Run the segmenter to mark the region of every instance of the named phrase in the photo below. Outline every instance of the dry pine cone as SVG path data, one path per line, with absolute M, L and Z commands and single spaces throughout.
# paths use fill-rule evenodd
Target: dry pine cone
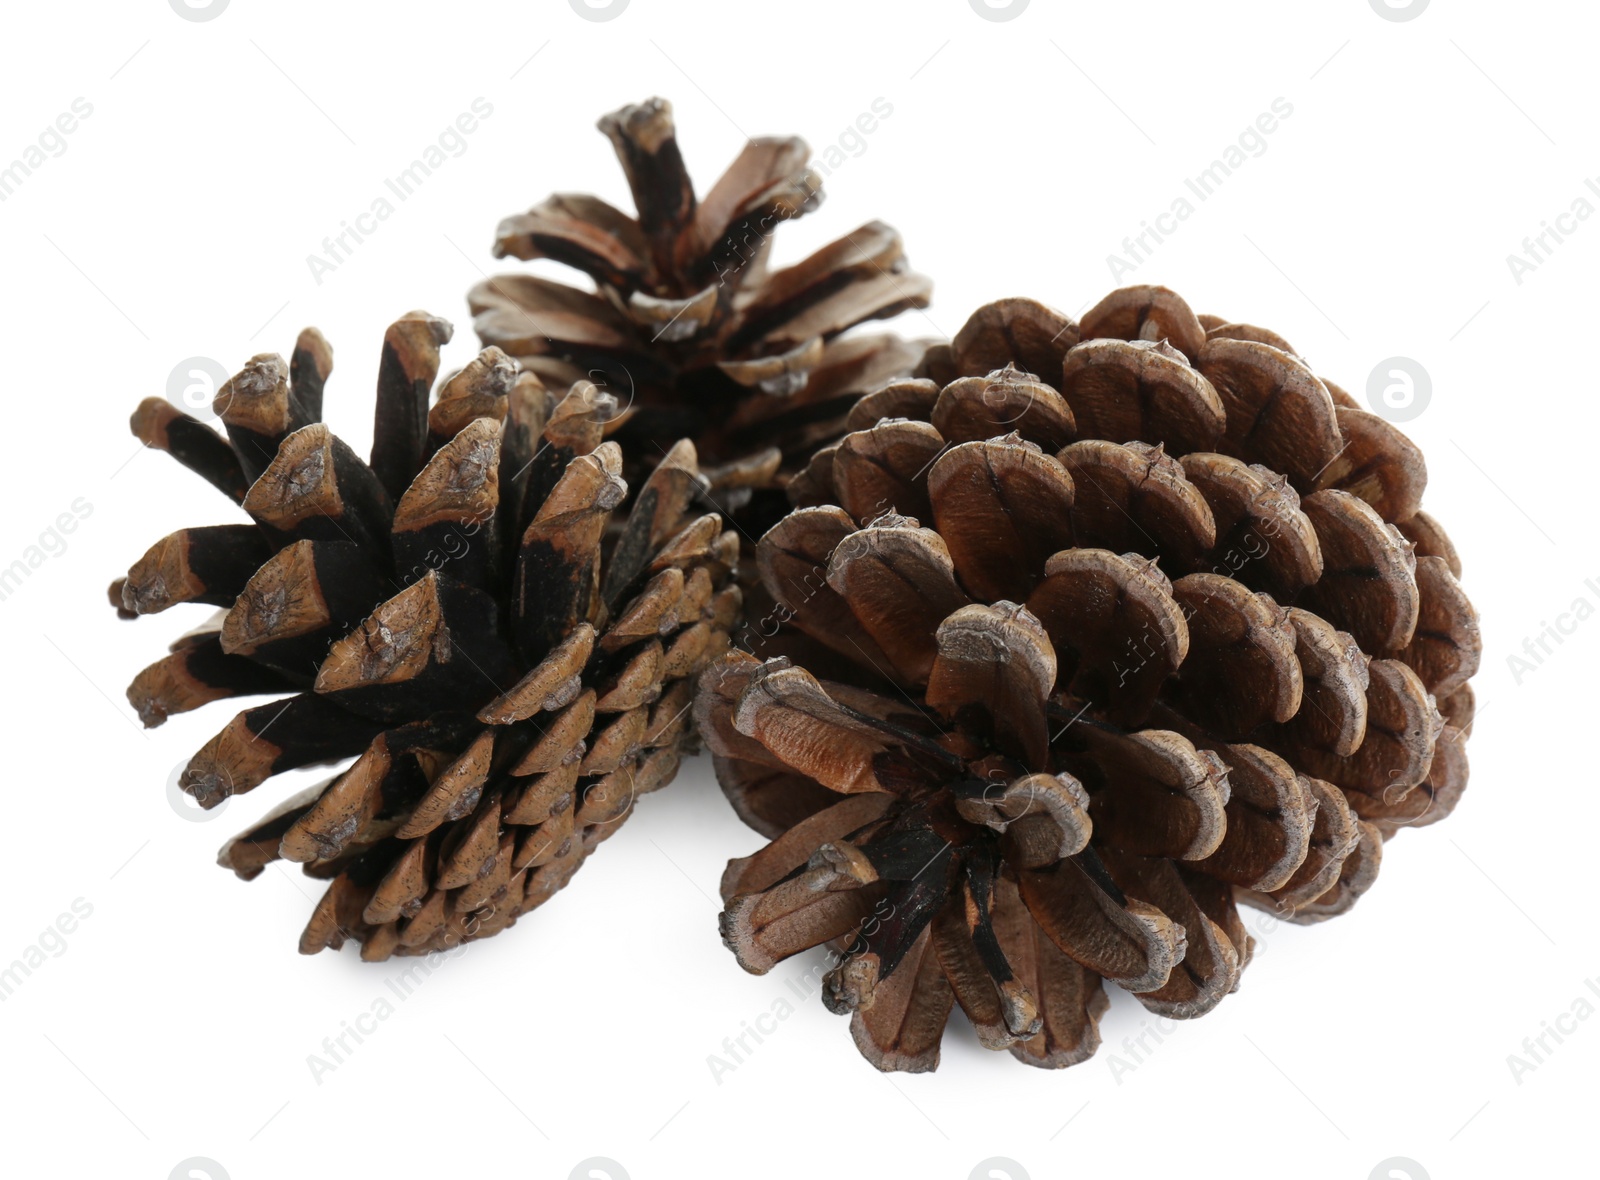
M 630 216 L 591 195 L 560 193 L 500 223 L 495 256 L 553 260 L 580 269 L 594 281 L 592 292 L 529 274 L 502 275 L 480 283 L 468 295 L 481 341 L 502 348 L 555 386 L 587 378 L 618 397 L 627 410 L 615 429 L 630 462 L 650 460 L 679 436 L 694 441 L 724 505 L 742 506 L 754 488 L 770 487 L 781 465 L 799 467 L 819 444 L 838 438 L 843 416 L 861 393 L 910 370 L 922 350 L 890 334 L 840 336 L 854 325 L 927 306 L 931 282 L 908 269 L 899 233 L 881 222 L 869 222 L 787 269 L 769 270 L 767 262 L 777 225 L 815 210 L 822 200 L 821 177 L 808 166 L 809 148 L 800 138 L 752 138 L 707 194 L 698 199 L 680 153 L 670 103 L 657 98 L 607 114 L 598 123 L 615 148 L 632 193 L 637 216 Z
M 824 995 L 831 1008 L 851 1012 L 855 1043 L 880 1070 L 932 1070 L 952 1002 L 959 1002 L 984 1044 L 1041 1067 L 1070 1066 L 1095 1052 L 1108 979 L 1166 1017 L 1198 1017 L 1235 989 L 1253 947 L 1235 905 L 1241 901 L 1307 923 L 1345 912 L 1373 882 L 1386 838 L 1445 817 L 1463 793 L 1479 633 L 1447 535 L 1421 508 L 1423 457 L 1395 428 L 1316 376 L 1278 335 L 1196 314 L 1170 290 L 1146 286 L 1114 292 L 1078 323 L 1028 299 L 981 308 L 950 344 L 930 350 L 917 376 L 866 396 L 850 415 L 851 432 L 789 486 L 798 508 L 763 537 L 756 553 L 770 604 L 703 679 L 696 710 L 722 784 L 743 818 L 773 843 L 727 868 L 722 934 L 742 965 L 754 973 L 825 942 L 837 950 Z M 833 681 L 761 649 L 782 624 L 797 628 Z
M 216 699 L 263 693 L 293 694 L 239 713 L 182 771 L 181 787 L 208 809 L 288 769 L 356 757 L 347 770 L 291 801 L 223 847 L 220 862 L 248 880 L 280 855 L 330 883 L 300 942 L 306 954 L 356 938 L 366 959 L 430 952 L 498 932 L 561 888 L 592 850 L 630 814 L 635 797 L 670 782 L 689 737 L 692 676 L 725 648 L 741 595 L 726 583 L 739 546 L 717 515 L 690 511 L 703 482 L 691 442 L 673 445 L 634 495 L 627 514 L 619 448 L 601 436 L 614 402 L 585 381 L 557 400 L 497 348 L 488 348 L 429 397 L 451 326 L 421 312 L 392 324 L 384 338 L 370 465 L 321 424 L 322 392 L 332 366 L 332 350 L 314 329 L 301 334 L 292 361 L 261 354 L 216 393 L 226 438 L 161 399 L 147 399 L 132 416 L 134 434 L 193 469 L 243 508 L 251 523 L 184 529 L 157 542 L 111 590 L 128 617 L 195 602 L 222 609 L 134 679 L 127 696 L 148 727 Z

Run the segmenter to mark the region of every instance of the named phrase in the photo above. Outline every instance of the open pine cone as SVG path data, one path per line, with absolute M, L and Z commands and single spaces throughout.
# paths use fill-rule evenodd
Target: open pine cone
M 861 393 L 911 369 L 922 350 L 890 334 L 840 336 L 855 325 L 927 306 L 931 282 L 908 269 L 899 233 L 881 222 L 871 221 L 784 270 L 767 269 L 772 237 L 781 222 L 809 213 L 822 202 L 821 177 L 808 166 L 810 150 L 801 138 L 753 138 L 706 195 L 698 200 L 680 153 L 670 103 L 657 97 L 603 116 L 598 126 L 612 141 L 634 197 L 634 218 L 591 195 L 560 193 L 500 223 L 495 256 L 556 260 L 591 276 L 594 292 L 527 274 L 501 275 L 478 284 L 468 295 L 482 343 L 500 347 L 555 386 L 587 378 L 618 397 L 626 409 L 615 433 L 631 462 L 647 462 L 681 436 L 694 441 L 724 505 L 743 506 L 754 489 L 771 487 L 781 467 L 799 467 L 817 446 L 839 437 L 843 416 Z
M 1168 289 L 1146 286 L 1114 292 L 1077 323 L 1028 299 L 980 308 L 951 344 L 930 350 L 918 373 L 865 397 L 849 416 L 850 433 L 789 486 L 798 508 L 761 538 L 756 554 L 770 605 L 703 678 L 696 709 L 723 786 L 743 818 L 773 843 L 727 868 L 723 938 L 750 972 L 829 941 L 838 953 L 824 993 L 834 1010 L 850 1010 L 856 1045 L 880 1070 L 932 1070 L 952 1001 L 959 1002 L 985 1044 L 1042 1067 L 1070 1066 L 1095 1052 L 1108 979 L 1166 1017 L 1201 1016 L 1235 988 L 1253 949 L 1237 901 L 1310 923 L 1344 912 L 1372 885 L 1387 837 L 1444 818 L 1463 793 L 1480 634 L 1446 533 L 1419 508 L 1426 476 L 1421 453 L 1392 426 L 1316 376 L 1278 335 L 1197 315 Z M 806 642 L 834 680 L 760 653 L 803 651 Z M 794 627 L 804 642 L 761 648 Z
M 158 541 L 111 591 L 126 616 L 197 602 L 223 608 L 134 679 L 127 696 L 148 727 L 215 699 L 263 693 L 293 694 L 239 713 L 181 772 L 181 787 L 208 809 L 288 769 L 357 757 L 343 773 L 297 797 L 223 847 L 219 862 L 249 880 L 280 855 L 330 883 L 300 942 L 305 954 L 359 939 L 364 959 L 424 953 L 495 933 L 552 895 L 631 811 L 635 797 L 670 782 L 690 735 L 692 677 L 725 648 L 741 595 L 727 580 L 739 546 L 716 514 L 696 515 L 690 505 L 703 482 L 690 441 L 674 444 L 620 513 L 628 494 L 617 444 L 601 440 L 613 400 L 585 381 L 558 400 L 492 346 L 430 394 L 451 328 L 444 320 L 413 312 L 389 327 L 384 341 L 370 466 L 321 423 L 322 390 L 332 366 L 332 350 L 314 329 L 301 334 L 292 362 L 257 355 L 214 399 L 227 439 L 161 399 L 147 399 L 132 416 L 134 434 L 202 475 L 242 507 L 253 523 L 185 529 Z

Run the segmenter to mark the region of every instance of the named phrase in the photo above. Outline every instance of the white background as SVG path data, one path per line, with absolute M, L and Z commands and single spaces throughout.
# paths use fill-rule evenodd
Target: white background
M 1593 927 L 1594 689 L 1600 622 L 1584 621 L 1532 671 L 1514 675 L 1507 658 L 1581 598 L 1600 606 L 1594 530 L 1596 217 L 1517 282 L 1505 260 L 1600 177 L 1590 5 L 1437 2 L 1413 21 L 1385 21 L 1363 0 L 1034 4 L 1013 21 L 980 20 L 965 0 L 769 5 L 638 0 L 608 23 L 581 19 L 564 0 L 461 4 L 234 0 L 216 20 L 184 21 L 163 1 L 7 5 L 0 103 L 0 163 L 16 157 L 81 96 L 94 111 L 0 207 L 7 412 L 0 567 L 20 557 L 80 497 L 93 511 L 0 607 L 8 752 L 0 964 L 20 956 L 79 897 L 93 912 L 0 1006 L 5 1174 L 167 1178 L 184 1158 L 212 1180 L 386 1174 L 564 1177 L 590 1156 L 613 1178 L 864 1175 L 965 1179 L 990 1156 L 995 1176 L 1367 1177 L 1390 1156 L 1410 1179 L 1571 1174 L 1592 1113 L 1600 1019 L 1584 1022 L 1519 1082 L 1506 1061 L 1600 977 Z M 670 98 L 702 192 L 749 134 L 802 133 L 820 152 L 881 97 L 894 111 L 827 180 L 828 204 L 777 236 L 783 262 L 879 216 L 902 229 L 914 266 L 937 277 L 934 307 L 902 322 L 908 334 L 948 337 L 981 301 L 1023 293 L 1077 314 L 1115 284 L 1107 261 L 1280 96 L 1294 113 L 1126 282 L 1166 282 L 1206 311 L 1273 327 L 1357 397 L 1384 357 L 1413 357 L 1432 375 L 1432 403 L 1408 428 L 1430 459 L 1428 506 L 1454 533 L 1487 636 L 1469 794 L 1449 822 L 1392 841 L 1379 883 L 1351 915 L 1317 928 L 1266 928 L 1239 993 L 1124 1071 L 1112 1064 L 1146 1013 L 1116 994 L 1097 1058 L 1053 1074 L 983 1051 L 957 1017 L 936 1075 L 879 1076 L 855 1054 L 845 1024 L 811 998 L 719 1083 L 706 1060 L 815 965 L 795 960 L 764 979 L 744 975 L 716 939 L 716 885 L 724 860 L 757 847 L 696 760 L 540 912 L 440 968 L 334 1071 L 314 1080 L 306 1058 L 381 997 L 401 966 L 294 952 L 316 888 L 275 867 L 247 886 L 210 862 L 223 840 L 288 792 L 284 783 L 234 801 L 217 822 L 187 822 L 170 807 L 162 783 L 231 713 L 221 704 L 144 734 L 121 688 L 207 607 L 125 624 L 106 605 L 104 586 L 168 530 L 235 519 L 223 500 L 162 455 L 138 453 L 125 418 L 187 356 L 215 357 L 230 371 L 317 323 L 337 349 L 327 419 L 361 450 L 384 325 L 418 305 L 456 321 L 447 367 L 475 351 L 462 294 L 487 272 L 496 220 L 561 188 L 628 200 L 597 115 L 656 93 Z M 479 96 L 494 112 L 445 166 L 319 285 L 305 262 Z

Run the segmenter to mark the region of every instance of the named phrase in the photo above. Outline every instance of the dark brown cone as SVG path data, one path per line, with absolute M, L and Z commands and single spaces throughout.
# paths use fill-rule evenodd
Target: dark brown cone
M 146 402 L 133 427 L 240 501 L 257 523 L 185 530 L 158 542 L 115 588 L 114 603 L 128 618 L 191 602 L 224 607 L 224 615 L 136 677 L 128 696 L 148 726 L 221 697 L 298 693 L 242 712 L 190 761 L 180 782 L 206 808 L 294 767 L 355 758 L 346 769 L 227 843 L 218 860 L 247 880 L 279 857 L 330 883 L 300 942 L 306 954 L 355 938 L 367 960 L 434 951 L 498 932 L 554 894 L 631 812 L 636 797 L 667 785 L 694 739 L 689 710 L 695 673 L 724 652 L 741 596 L 729 583 L 738 540 L 693 503 L 704 483 L 693 444 L 680 440 L 646 476 L 630 508 L 618 444 L 601 441 L 605 399 L 586 381 L 558 399 L 493 346 L 430 394 L 449 324 L 415 312 L 394 324 L 384 338 L 373 464 L 362 461 L 319 421 L 331 352 L 318 333 L 303 333 L 292 364 L 261 356 L 226 388 L 228 439 Z M 243 471 L 259 474 L 240 491 Z
M 798 137 L 753 138 L 708 192 L 697 198 L 679 151 L 670 103 L 656 97 L 606 115 L 598 125 L 613 143 L 633 194 L 634 217 L 592 196 L 561 193 L 500 222 L 495 256 L 553 260 L 581 270 L 593 280 L 593 292 L 522 272 L 480 282 L 468 296 L 482 343 L 499 346 L 555 389 L 589 379 L 616 399 L 620 415 L 606 430 L 623 444 L 630 464 L 649 464 L 682 436 L 695 442 L 717 503 L 750 519 L 781 513 L 781 497 L 760 496 L 761 505 L 745 510 L 748 501 L 842 432 L 844 416 L 861 393 L 910 370 L 922 349 L 887 333 L 845 335 L 854 326 L 929 305 L 930 281 L 909 269 L 898 233 L 881 222 L 868 222 L 790 267 L 772 270 L 767 260 L 779 224 L 814 211 L 823 199 L 821 175 L 808 164 L 810 149 Z
M 773 843 L 728 867 L 722 935 L 745 968 L 760 973 L 789 955 L 827 942 L 835 956 L 825 995 L 851 1022 L 856 1045 L 880 1070 L 931 1070 L 951 1005 L 960 1004 L 984 1044 L 1044 1067 L 1074 1065 L 1094 1052 L 1108 979 L 1166 1018 L 1204 1015 L 1235 988 L 1252 951 L 1238 902 L 1311 923 L 1345 912 L 1373 884 L 1387 837 L 1444 818 L 1465 790 L 1471 677 L 1482 651 L 1475 614 L 1456 580 L 1460 562 L 1439 524 L 1418 510 L 1426 480 L 1420 452 L 1386 422 L 1344 404 L 1270 331 L 1196 315 L 1170 290 L 1148 287 L 1115 292 L 1077 323 L 1027 299 L 980 308 L 951 344 L 929 350 L 914 380 L 891 383 L 858 403 L 847 434 L 788 485 L 795 510 L 761 538 L 756 559 L 770 606 L 735 635 L 735 649 L 703 676 L 696 711 L 724 788 L 742 817 Z

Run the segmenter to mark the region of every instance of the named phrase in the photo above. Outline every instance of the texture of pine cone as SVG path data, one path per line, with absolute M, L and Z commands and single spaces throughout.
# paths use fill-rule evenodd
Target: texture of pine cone
M 127 696 L 148 727 L 219 698 L 288 693 L 240 713 L 190 760 L 179 783 L 207 809 L 293 768 L 356 758 L 341 774 L 293 799 L 223 847 L 219 862 L 248 880 L 279 856 L 330 882 L 300 941 L 304 954 L 359 939 L 364 959 L 430 952 L 496 933 L 551 896 L 631 812 L 635 797 L 669 783 L 692 736 L 689 712 L 694 674 L 724 649 L 741 593 L 727 582 L 739 545 L 718 516 L 691 508 L 703 484 L 691 442 L 673 444 L 630 499 L 617 444 L 601 440 L 614 400 L 583 381 L 558 399 L 493 346 L 432 391 L 450 324 L 419 311 L 392 324 L 384 339 L 370 464 L 320 422 L 332 351 L 315 329 L 301 334 L 292 361 L 261 354 L 219 390 L 214 404 L 227 438 L 160 399 L 147 399 L 132 417 L 134 434 L 198 472 L 242 508 L 250 522 L 186 529 L 159 540 L 111 591 L 124 616 L 151 614 L 188 602 L 222 609 L 134 679 Z
M 952 1003 L 959 1002 L 983 1042 L 1037 1066 L 1067 1067 L 1094 1053 L 1109 980 L 1168 1018 L 1201 1016 L 1235 988 L 1252 951 L 1239 901 L 1306 924 L 1346 912 L 1372 884 L 1388 837 L 1444 818 L 1463 793 L 1480 637 L 1450 540 L 1420 507 L 1426 475 L 1420 451 L 1394 428 L 1315 375 L 1278 335 L 1195 313 L 1164 287 L 1117 290 L 1078 322 L 1026 299 L 982 307 L 950 344 L 930 349 L 916 376 L 867 395 L 849 415 L 850 432 L 789 485 L 797 509 L 762 537 L 756 552 L 766 594 L 727 655 L 704 675 L 695 707 L 721 783 L 743 819 L 773 842 L 727 868 L 722 935 L 750 972 L 827 942 L 836 952 L 824 995 L 880 1070 L 932 1070 Z M 763 645 L 794 655 L 810 645 L 826 680 Z
M 630 461 L 648 462 L 679 436 L 693 440 L 724 505 L 743 507 L 754 489 L 771 488 L 780 470 L 801 466 L 817 446 L 839 437 L 843 416 L 860 394 L 910 370 L 923 350 L 891 334 L 840 335 L 856 325 L 927 306 L 931 282 L 908 269 L 899 233 L 879 221 L 869 222 L 790 267 L 768 269 L 771 241 L 779 224 L 815 210 L 824 196 L 805 141 L 797 138 L 752 138 L 708 193 L 698 199 L 678 146 L 671 105 L 658 97 L 605 115 L 598 124 L 615 148 L 633 195 L 634 217 L 591 195 L 560 193 L 500 223 L 495 256 L 554 260 L 581 270 L 593 280 L 593 292 L 529 274 L 501 275 L 478 284 L 468 296 L 482 343 L 498 346 L 554 386 L 588 378 L 616 396 L 626 409 L 614 430 Z

